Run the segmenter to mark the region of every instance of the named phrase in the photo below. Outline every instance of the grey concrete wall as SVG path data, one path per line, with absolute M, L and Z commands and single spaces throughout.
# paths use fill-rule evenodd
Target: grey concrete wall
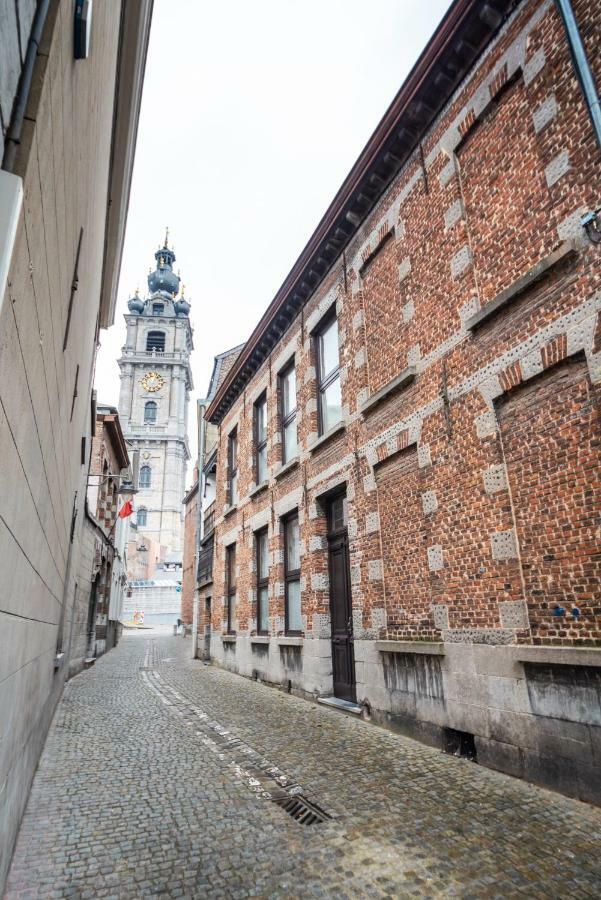
M 8 129 L 18 87 L 18 83 L 25 57 L 32 24 L 37 4 L 34 0 L 0 0 L 0 59 L 3 63 L 0 67 L 0 137 L 0 160 L 3 156 L 5 136 Z
M 30 783 L 68 667 L 55 672 L 53 664 L 61 620 L 67 649 L 73 615 L 72 652 L 78 653 L 85 601 L 83 591 L 73 611 L 74 587 L 80 570 L 86 466 L 81 464 L 81 438 L 90 431 L 90 399 L 103 254 L 115 76 L 121 4 L 117 2 L 95 6 L 92 52 L 88 60 L 73 60 L 73 6 L 71 0 L 51 3 L 43 42 L 38 59 L 15 173 L 23 177 L 24 201 L 0 322 L 0 556 L 6 564 L 0 591 L 0 890 L 3 883 Z M 79 285 L 74 297 L 68 345 L 63 347 L 79 229 L 84 229 L 79 268 Z M 16 58 L 14 26 L 4 29 L 12 4 L 5 3 L 2 8 L 0 58 Z M 69 554 L 72 508 L 78 509 L 63 617 L 63 591 Z M 3 85 L 2 104 L 9 94 Z M 25 10 L 34 4 L 18 3 Z

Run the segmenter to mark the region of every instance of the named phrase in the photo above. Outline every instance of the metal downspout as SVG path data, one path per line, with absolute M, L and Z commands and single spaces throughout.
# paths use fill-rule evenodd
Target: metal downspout
M 19 85 L 13 108 L 10 125 L 5 140 L 5 150 L 2 164 L 2 168 L 7 171 L 13 172 L 18 148 L 20 144 L 22 128 L 28 103 L 35 63 L 38 51 L 42 38 L 47 15 L 51 0 L 42 0 L 38 4 L 32 25 L 25 58 L 20 77 Z
M 598 144 L 601 148 L 601 108 L 599 96 L 593 74 L 591 70 L 575 16 L 571 0 L 556 0 L 556 4 L 562 18 L 575 69 L 589 110 L 589 114 Z

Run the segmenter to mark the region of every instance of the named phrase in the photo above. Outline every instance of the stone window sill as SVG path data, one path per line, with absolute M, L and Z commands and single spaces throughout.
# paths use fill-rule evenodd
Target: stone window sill
M 415 366 L 410 366 L 405 369 L 395 378 L 366 400 L 360 407 L 359 411 L 364 417 L 374 408 L 390 396 L 406 387 L 414 381 L 416 374 L 416 370 Z
M 546 273 L 557 265 L 563 260 L 578 253 L 574 240 L 569 240 L 562 243 L 558 249 L 544 258 L 526 273 L 497 295 L 482 308 L 472 315 L 466 322 L 466 330 L 470 331 L 477 328 L 530 287 Z
M 601 648 L 585 647 L 566 647 L 546 645 L 533 646 L 529 645 L 514 645 L 510 647 L 511 656 L 518 662 L 591 666 L 601 666 Z
M 225 634 L 220 636 L 223 643 L 235 643 L 237 640 L 237 635 L 233 634 Z
M 224 518 L 226 518 L 233 514 L 233 513 L 237 511 L 238 507 L 237 503 L 226 507 L 223 514 Z
M 276 480 L 280 479 L 282 477 L 286 474 L 291 471 L 299 465 L 300 460 L 299 456 L 296 456 L 284 464 L 275 472 L 274 476 Z
M 260 484 L 255 486 L 250 492 L 248 497 L 252 498 L 258 495 L 267 489 L 269 483 L 267 479 Z
M 302 647 L 304 643 L 304 638 L 299 636 L 297 637 L 290 636 L 288 637 L 282 637 L 276 638 L 276 643 L 281 646 L 297 646 Z
M 375 642 L 376 649 L 380 652 L 407 653 L 430 655 L 445 655 L 445 650 L 443 642 L 410 641 L 380 640 Z
M 322 447 L 323 445 L 336 436 L 346 431 L 346 421 L 341 421 L 313 442 L 309 447 L 310 454 L 312 454 Z
M 264 635 L 256 635 L 250 637 L 250 644 L 269 644 L 271 639 L 270 636 Z

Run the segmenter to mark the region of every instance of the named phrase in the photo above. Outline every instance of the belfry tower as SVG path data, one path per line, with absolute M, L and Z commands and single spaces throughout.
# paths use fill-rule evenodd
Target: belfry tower
M 124 437 L 140 452 L 139 492 L 136 499 L 138 532 L 167 547 L 170 553 L 181 556 L 183 533 L 183 512 L 182 501 L 185 491 L 186 464 L 190 457 L 187 432 L 187 421 L 189 393 L 193 386 L 189 360 L 193 345 L 189 317 L 190 305 L 180 287 L 180 278 L 173 270 L 175 252 L 168 246 L 168 232 L 164 244 L 155 252 L 156 268 L 148 274 L 148 296 L 144 300 L 136 294 L 128 303 L 129 312 L 125 316 L 127 328 L 126 341 L 119 361 L 121 382 L 119 408 Z

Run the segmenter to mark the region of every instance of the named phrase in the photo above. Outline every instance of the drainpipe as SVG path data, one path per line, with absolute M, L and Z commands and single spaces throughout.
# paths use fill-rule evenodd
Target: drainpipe
M 43 0 L 38 3 L 31 30 L 24 62 L 21 73 L 18 91 L 15 101 L 9 129 L 6 136 L 4 158 L 1 166 L 5 171 L 13 172 L 18 148 L 21 140 L 21 134 L 30 92 L 34 68 L 38 51 L 42 38 L 47 15 L 51 0 Z
M 198 586 L 198 570 L 200 555 L 200 550 L 204 524 L 202 504 L 204 491 L 205 434 L 206 427 L 204 415 L 206 410 L 206 400 L 197 400 L 198 447 L 198 455 L 197 460 L 198 472 L 197 517 L 194 577 L 195 582 L 192 631 L 192 658 L 196 659 L 198 648 L 199 591 Z
M 556 4 L 562 18 L 574 65 L 586 102 L 598 145 L 601 147 L 601 108 L 599 96 L 593 75 L 591 71 L 583 42 L 579 30 L 572 5 L 571 0 L 556 0 Z

